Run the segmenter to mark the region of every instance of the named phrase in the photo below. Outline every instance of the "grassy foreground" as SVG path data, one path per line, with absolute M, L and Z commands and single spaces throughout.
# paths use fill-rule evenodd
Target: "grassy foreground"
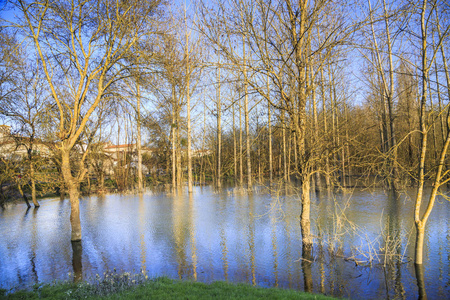
M 116 278 L 107 275 L 105 279 L 100 280 L 95 283 L 91 284 L 83 282 L 77 284 L 73 283 L 59 283 L 36 286 L 30 291 L 18 291 L 14 293 L 6 295 L 0 289 L 0 299 L 213 299 L 259 299 L 263 298 L 270 299 L 315 299 L 322 300 L 334 298 L 321 295 L 305 293 L 297 291 L 274 288 L 267 288 L 255 287 L 244 284 L 234 284 L 223 282 L 217 282 L 210 284 L 206 284 L 198 282 L 172 280 L 167 278 L 158 278 L 141 282 L 129 276 L 126 279 L 129 284 L 119 277 L 124 275 L 117 275 Z

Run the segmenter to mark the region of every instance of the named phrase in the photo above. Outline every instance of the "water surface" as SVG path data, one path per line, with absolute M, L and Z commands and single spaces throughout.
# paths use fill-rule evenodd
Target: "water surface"
M 400 298 L 417 298 L 419 289 L 413 262 L 407 262 L 414 257 L 413 202 L 413 191 L 404 193 L 397 198 L 381 190 L 355 190 L 351 193 L 332 195 L 313 195 L 312 229 L 316 238 L 312 253 L 308 256 L 302 252 L 301 233 L 299 223 L 300 206 L 298 193 L 290 188 L 268 191 L 262 188 L 249 196 L 235 188 L 226 188 L 219 192 L 210 187 L 196 187 L 191 197 L 184 191 L 178 193 L 150 192 L 143 195 L 113 195 L 84 197 L 80 203 L 83 239 L 81 244 L 71 244 L 69 219 L 70 205 L 69 200 L 49 199 L 41 200 L 41 208 L 26 210 L 25 204 L 10 204 L 0 211 L 0 288 L 8 289 L 25 288 L 37 283 L 80 278 L 88 280 L 109 270 L 128 272 L 143 272 L 150 277 L 163 276 L 209 282 L 219 280 L 248 283 L 266 287 L 276 286 L 359 299 Z M 450 299 L 450 203 L 440 198 L 427 224 L 425 247 L 423 287 L 430 299 Z M 390 249 L 391 256 L 386 259 L 378 255 L 380 248 Z

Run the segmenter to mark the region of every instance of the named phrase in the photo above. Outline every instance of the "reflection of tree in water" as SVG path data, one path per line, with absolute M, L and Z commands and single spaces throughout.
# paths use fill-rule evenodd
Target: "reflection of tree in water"
M 302 242 L 301 265 L 301 269 L 303 273 L 303 278 L 304 290 L 307 292 L 313 292 L 312 266 L 313 260 L 314 260 L 312 252 L 313 248 L 312 244 Z M 288 228 L 290 228 L 290 219 L 289 214 L 286 217 L 286 226 L 287 224 L 286 232 L 288 235 L 288 240 L 290 241 L 289 231 Z M 286 196 L 292 194 L 293 190 L 292 191 L 293 186 L 286 184 L 285 188 Z M 291 289 L 291 281 L 292 279 L 291 274 L 289 274 L 289 286 Z M 295 210 L 288 208 L 287 212 L 291 212 Z M 300 224 L 299 222 L 301 232 L 301 221 Z M 291 203 L 288 200 L 287 203 Z
M 278 219 L 277 221 L 278 214 L 279 214 L 277 210 L 273 209 L 278 203 L 277 204 L 278 197 L 272 197 L 272 205 L 271 203 L 272 208 L 270 212 L 270 219 L 272 230 L 271 234 L 272 236 L 272 243 L 273 265 L 274 287 L 278 287 L 279 285 L 278 270 L 278 252 L 277 231 L 276 232 L 277 224 Z
M 32 218 L 33 222 L 32 223 L 32 230 L 31 235 L 32 233 L 31 248 L 31 255 L 30 260 L 31 266 L 31 270 L 34 277 L 34 280 L 36 284 L 40 281 L 39 280 L 36 268 L 36 257 L 37 237 L 37 214 L 39 207 L 40 206 L 38 206 L 33 209 Z M 29 206 L 26 211 L 25 216 L 26 217 L 31 209 Z
M 360 270 L 365 263 L 379 270 L 374 270 L 375 276 L 380 275 L 380 289 L 376 292 L 388 298 L 404 299 L 406 292 L 402 280 L 402 270 L 405 266 L 403 241 L 405 237 L 402 228 L 402 201 L 397 194 L 390 192 L 387 196 L 386 208 L 384 216 L 380 221 L 382 226 L 381 233 L 369 240 L 362 240 L 363 246 L 365 241 L 372 243 L 368 250 L 358 249 L 351 254 L 360 253 L 367 261 L 362 261 L 356 256 L 349 256 L 348 249 L 343 248 L 343 242 L 359 236 L 358 231 L 354 231 L 348 229 L 351 224 L 343 223 L 349 215 L 341 207 L 345 202 L 345 198 L 338 195 L 320 195 L 318 206 L 318 217 L 315 222 L 318 229 L 318 243 L 319 243 L 317 260 L 320 279 L 319 292 L 324 293 L 328 292 L 336 297 L 345 295 L 345 287 L 352 283 L 342 276 L 342 271 L 346 269 L 345 265 L 354 262 Z M 306 276 L 312 264 L 307 264 L 308 259 L 303 252 L 302 261 L 303 274 Z M 336 210 L 336 203 L 340 204 L 338 211 L 342 211 L 342 217 L 329 209 Z M 305 290 L 309 289 L 307 279 L 305 277 Z M 350 217 L 356 212 L 351 211 Z M 371 265 L 372 261 L 375 265 Z
M 447 244 L 450 245 L 450 226 L 448 227 L 447 240 Z M 450 269 L 449 267 L 449 272 L 447 276 L 448 280 L 447 284 L 446 285 L 446 286 L 450 286 Z M 447 257 L 448 265 L 450 265 L 450 251 L 447 252 Z
M 189 219 L 189 229 L 190 237 L 191 245 L 190 243 L 191 250 L 192 272 L 192 276 L 195 281 L 197 280 L 197 259 L 196 242 L 195 235 L 196 231 L 195 224 L 195 220 L 196 216 L 194 208 L 194 202 L 192 193 L 193 192 L 189 193 L 189 209 L 188 213 Z
M 220 243 L 222 251 L 222 266 L 224 274 L 224 277 L 225 281 L 228 281 L 228 267 L 229 269 L 228 260 L 228 255 L 227 240 L 224 228 L 222 228 L 220 234 L 220 239 L 221 239 Z
M 284 192 L 280 191 L 271 196 L 266 194 L 260 198 L 257 192 L 253 196 L 224 193 L 201 195 L 197 190 L 193 197 L 184 192 L 177 200 L 170 197 L 155 197 L 148 203 L 146 197 L 130 196 L 133 201 L 134 223 L 138 226 L 132 252 L 127 254 L 132 268 L 141 267 L 147 272 L 164 275 L 169 265 L 170 276 L 202 280 L 225 280 L 283 287 L 323 293 L 336 296 L 353 296 L 361 298 L 370 295 L 381 298 L 400 299 L 417 295 L 419 290 L 416 285 L 421 284 L 421 293 L 425 295 L 421 273 L 417 272 L 417 282 L 411 267 L 398 257 L 406 251 L 405 239 L 411 220 L 406 220 L 402 217 L 411 209 L 403 198 L 397 199 L 392 195 L 377 193 L 375 198 L 367 197 L 367 193 L 355 193 L 348 214 L 350 221 L 363 219 L 369 214 L 375 214 L 373 208 L 380 208 L 379 212 L 366 222 L 369 237 L 379 236 L 378 246 L 394 254 L 383 270 L 383 255 L 372 266 L 355 266 L 355 262 L 330 251 L 328 241 L 332 241 L 334 200 L 341 204 L 346 201 L 341 194 L 327 200 L 326 190 L 313 208 L 313 217 L 317 239 L 312 249 L 302 248 L 299 221 L 299 202 L 296 194 L 284 198 Z M 116 253 L 109 257 L 101 252 L 93 253 L 88 262 L 82 262 L 82 251 L 77 251 L 76 244 L 71 244 L 73 254 L 60 246 L 44 249 L 46 245 L 39 242 L 45 237 L 46 242 L 55 236 L 46 237 L 39 232 L 47 226 L 38 218 L 46 215 L 48 206 L 43 206 L 37 211 L 29 210 L 26 217 L 21 209 L 18 218 L 22 218 L 19 234 L 28 245 L 26 269 L 19 269 L 16 276 L 22 276 L 21 281 L 33 284 L 37 280 L 47 280 L 61 270 L 58 266 L 67 266 L 68 260 L 71 274 L 73 269 L 75 280 L 86 279 L 85 275 L 104 268 L 100 261 L 105 260 L 105 266 L 118 267 Z M 431 247 L 442 243 L 442 260 L 438 261 L 438 247 L 429 255 L 434 261 L 424 265 L 426 269 L 436 269 L 436 274 L 425 273 L 427 295 L 445 299 L 448 265 L 446 246 L 450 237 L 446 221 L 444 218 L 430 234 L 439 234 L 439 243 L 434 239 L 428 240 Z M 152 261 L 146 271 L 147 255 L 158 254 L 160 244 L 171 250 L 161 255 L 172 258 L 166 262 Z M 153 222 L 161 222 L 158 218 L 148 218 L 150 212 L 155 212 L 164 219 L 165 231 L 152 236 Z M 89 210 L 102 200 L 91 197 L 83 208 L 86 217 L 91 218 Z M 100 216 L 112 206 L 117 207 L 117 201 L 104 201 L 104 211 L 99 211 Z M 52 210 L 68 211 L 59 201 L 53 201 Z M 345 256 L 351 252 L 350 248 L 347 237 L 343 236 Z M 403 237 L 401 247 L 394 247 L 392 241 Z M 55 248 L 60 254 L 63 249 L 64 256 L 54 256 Z M 49 259 L 44 261 L 43 251 L 47 251 Z M 14 253 L 4 255 L 13 261 Z M 443 273 L 441 278 L 437 269 L 440 265 Z M 43 270 L 40 266 L 49 264 L 48 270 Z M 382 223 L 380 219 L 381 208 L 384 208 Z M 448 216 L 444 210 L 440 216 Z M 35 212 L 36 223 L 32 223 Z M 85 254 L 88 248 L 83 244 Z M 380 235 L 380 223 L 383 229 Z
M 256 285 L 256 275 L 255 254 L 255 215 L 254 198 L 253 194 L 249 193 L 248 195 L 249 207 L 249 239 L 248 244 L 249 242 L 250 258 L 250 268 L 252 279 L 252 285 Z
M 325 294 L 325 267 L 324 265 L 325 255 L 323 247 L 323 245 L 319 244 L 318 247 L 319 247 L 318 254 L 319 252 L 318 259 L 319 266 L 320 280 L 320 293 Z
M 235 199 L 236 203 L 236 216 L 235 223 L 238 230 L 239 238 L 238 239 L 237 249 L 241 249 L 241 252 L 237 252 L 237 256 L 232 255 L 231 260 L 235 260 L 239 263 L 237 274 L 243 276 L 242 280 L 251 283 L 252 285 L 256 285 L 256 261 L 255 228 L 256 224 L 255 203 L 253 194 L 247 194 L 245 190 L 240 190 L 236 195 Z M 223 263 L 224 272 L 228 272 L 228 249 L 226 243 L 227 241 L 223 238 L 221 242 L 223 259 L 227 259 Z M 224 214 L 227 210 L 227 206 L 223 206 Z M 222 227 L 223 232 L 225 238 L 225 231 Z M 228 225 L 224 222 L 222 222 L 224 226 Z M 228 277 L 228 273 L 224 275 Z M 235 278 L 231 280 L 237 280 Z
M 229 224 L 227 224 L 225 216 L 227 211 L 227 205 L 226 198 L 223 193 L 221 193 L 220 202 L 220 217 L 222 218 L 220 222 L 222 228 L 220 230 L 220 244 L 222 251 L 222 266 L 224 274 L 224 277 L 225 281 L 228 281 L 228 270 L 229 272 L 228 256 L 227 237 L 225 231 L 225 227 Z
M 286 201 L 286 213 L 284 225 L 285 225 L 284 231 L 286 235 L 286 239 L 288 244 L 286 246 L 286 252 L 285 256 L 288 263 L 287 267 L 287 271 L 288 287 L 292 288 L 293 275 L 291 270 L 293 266 L 292 257 L 291 230 L 290 232 L 291 226 L 291 218 L 289 213 L 294 211 L 295 210 L 291 207 L 292 203 L 291 201 Z M 288 186 L 286 183 L 285 188 L 285 201 L 289 193 Z
M 317 228 L 317 256 L 315 261 L 313 254 L 314 249 L 302 249 L 302 268 L 304 276 L 305 289 L 313 289 L 312 270 L 314 260 L 318 265 L 318 269 L 320 278 L 319 289 L 320 293 L 328 293 L 338 297 L 342 297 L 346 294 L 345 288 L 348 284 L 348 278 L 342 275 L 342 271 L 346 269 L 346 264 L 352 261 L 345 259 L 344 241 L 350 237 L 348 234 L 346 210 L 349 204 L 350 194 L 344 193 L 333 193 L 329 188 L 325 191 L 319 191 L 316 193 L 317 209 L 317 215 L 314 226 Z
M 238 269 L 237 274 L 243 277 L 241 280 L 247 282 L 249 281 L 248 266 L 247 260 L 248 254 L 247 246 L 249 245 L 248 240 L 250 234 L 246 231 L 251 226 L 247 223 L 249 222 L 248 211 L 248 198 L 244 194 L 243 189 L 239 189 L 236 195 L 235 200 L 236 210 L 235 221 L 237 232 L 236 234 L 240 237 L 237 240 L 237 249 L 242 249 L 242 252 L 232 258 L 237 261 L 238 265 Z
M 423 264 L 415 264 L 415 274 L 416 276 L 418 289 L 419 295 L 418 299 L 420 300 L 424 299 L 423 300 L 427 299 L 426 291 L 425 286 L 424 273 L 424 269 Z
M 313 291 L 313 286 L 312 273 L 311 266 L 313 262 L 313 257 L 312 252 L 313 248 L 312 245 L 308 244 L 303 244 L 302 247 L 302 267 L 304 278 L 304 290 L 307 292 L 312 293 Z
M 179 279 L 182 279 L 187 272 L 187 267 L 186 248 L 186 229 L 188 226 L 188 222 L 185 218 L 186 214 L 185 215 L 184 203 L 180 188 L 174 193 L 173 200 L 173 234 L 175 241 L 175 247 L 177 266 L 177 271 Z
M 402 282 L 402 275 L 401 270 L 403 254 L 402 252 L 401 217 L 401 202 L 400 195 L 395 191 L 391 190 L 388 194 L 388 219 L 383 223 L 387 224 L 385 231 L 382 235 L 383 239 L 385 252 L 384 259 L 384 271 L 386 291 L 387 298 L 390 294 L 389 286 L 390 287 L 389 281 L 394 280 L 394 297 L 400 299 L 405 298 L 405 291 Z
M 194 201 L 191 194 L 188 199 L 182 194 L 182 189 L 178 189 L 174 195 L 173 202 L 173 234 L 175 242 L 175 247 L 177 266 L 177 272 L 180 279 L 190 276 L 192 279 L 197 280 L 197 259 L 194 221 L 195 217 L 194 212 Z M 190 248 L 191 254 L 190 252 L 191 263 L 189 263 L 188 254 L 188 250 Z
M 73 255 L 72 258 L 72 263 L 74 275 L 74 282 L 78 282 L 82 280 L 83 279 L 82 266 L 82 245 L 81 241 L 73 241 L 71 242 L 72 246 L 72 251 Z
M 145 233 L 145 208 L 143 194 L 139 192 L 139 220 L 140 242 L 140 246 L 141 266 L 141 270 L 144 275 L 146 275 L 147 270 L 146 269 L 146 254 Z

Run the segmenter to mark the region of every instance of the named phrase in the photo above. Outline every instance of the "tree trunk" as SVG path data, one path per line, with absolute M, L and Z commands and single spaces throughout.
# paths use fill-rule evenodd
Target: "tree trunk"
M 71 229 L 71 241 L 80 241 L 82 236 L 81 231 L 80 213 L 79 202 L 79 183 L 77 179 L 73 177 L 71 173 L 70 158 L 69 154 L 71 150 L 62 148 L 64 149 L 61 149 L 62 161 L 61 169 L 65 183 L 66 188 L 67 187 L 70 199 L 71 209 L 70 217 Z
M 36 189 L 35 174 L 34 165 L 30 158 L 30 173 L 31 187 L 31 191 L 32 201 L 35 207 L 40 207 L 40 205 L 37 200 L 36 193 Z
M 302 190 L 301 201 L 302 205 L 301 212 L 301 221 L 300 221 L 302 237 L 302 241 L 304 246 L 312 245 L 311 227 L 310 220 L 310 204 L 311 206 L 310 197 L 310 174 L 305 174 L 302 179 Z
M 297 135 L 295 131 L 291 132 L 289 136 L 289 145 L 290 149 L 292 147 L 294 151 L 294 165 L 295 165 L 294 169 L 296 170 L 298 166 L 298 149 L 296 145 L 298 145 L 297 140 Z M 289 165 L 288 169 L 289 169 L 288 173 L 291 174 L 290 169 L 291 163 L 291 159 L 289 156 Z M 290 150 L 289 153 L 291 152 Z M 290 178 L 289 179 L 290 181 Z
M 245 129 L 246 139 L 247 161 L 247 187 L 248 191 L 252 191 L 252 179 L 251 158 L 251 154 L 250 131 L 249 118 L 248 87 L 248 83 L 246 67 L 246 54 L 245 49 L 246 37 L 244 34 L 243 39 L 243 47 L 244 69 L 244 107 Z
M 312 97 L 311 102 L 312 100 L 313 120 L 313 135 L 315 140 L 314 145 L 315 173 L 315 177 L 316 189 L 321 190 L 322 188 L 320 173 L 319 171 L 320 167 L 318 163 L 319 159 L 319 150 L 318 146 L 319 140 L 319 136 L 318 115 L 317 111 L 316 98 L 315 83 L 313 79 L 311 81 Z M 312 77 L 312 71 L 310 71 L 311 75 Z
M 329 77 L 330 93 L 331 115 L 331 122 L 332 130 L 331 128 L 332 136 L 332 149 L 337 149 L 337 140 L 336 119 L 336 101 L 335 96 L 336 96 L 334 84 L 334 78 L 332 75 L 332 71 L 330 66 L 329 68 Z M 339 169 L 337 163 L 337 158 L 336 151 L 332 151 L 332 167 L 334 175 L 332 179 L 336 180 L 336 176 L 335 171 Z
M 99 175 L 99 188 L 101 193 L 104 193 L 104 173 L 102 170 Z
M 293 135 L 294 135 L 290 129 L 289 132 L 287 145 L 288 149 L 287 154 L 288 154 L 287 161 L 287 181 L 290 182 L 291 180 L 291 169 L 292 163 L 291 158 L 292 152 L 292 148 L 294 148 L 294 152 L 296 153 L 296 146 L 292 147 L 293 142 L 292 139 Z M 297 168 L 298 164 L 295 164 L 295 169 Z
M 204 150 L 205 149 L 206 133 L 206 113 L 207 115 L 206 103 L 207 102 L 203 101 L 203 106 L 204 104 L 203 111 L 203 125 L 202 144 L 202 148 L 200 149 Z M 200 167 L 200 180 L 201 184 L 205 183 L 206 181 L 206 172 L 205 159 L 204 155 L 201 156 Z
M 21 183 L 20 182 L 17 183 L 19 192 L 24 200 L 28 208 L 32 207 L 31 206 L 27 197 L 24 192 L 23 192 Z M 21 178 L 19 178 L 19 182 L 21 180 Z
M 386 31 L 388 51 L 389 61 L 389 88 L 387 92 L 387 101 L 389 118 L 390 140 L 390 148 L 392 151 L 392 155 L 389 160 L 390 166 L 390 175 L 389 182 L 391 186 L 395 191 L 398 172 L 397 169 L 397 150 L 395 129 L 394 120 L 393 98 L 394 96 L 394 69 L 392 56 L 392 49 L 390 32 L 389 27 L 389 23 L 388 14 L 386 6 L 386 2 L 387 1 L 383 0 L 384 16 Z
M 220 69 L 220 65 L 217 70 L 217 86 L 216 90 L 217 116 L 217 171 L 216 175 L 217 181 L 217 186 L 220 190 L 221 186 L 221 155 L 222 157 L 221 150 L 222 139 L 221 132 L 221 94 Z
M 140 86 L 138 82 L 137 84 L 137 135 L 137 143 L 136 148 L 137 146 L 138 164 L 138 192 L 141 193 L 143 192 L 143 183 L 142 164 L 142 160 L 141 139 L 141 126 L 140 105 L 140 101 L 141 103 L 140 94 Z
M 288 181 L 287 160 L 287 152 L 286 141 L 285 118 L 284 111 L 281 111 L 281 118 L 282 132 L 282 136 L 283 154 L 283 169 L 284 181 L 286 182 Z
M 261 143 L 260 138 L 257 138 L 257 155 L 256 159 L 258 167 L 257 166 L 258 172 L 258 182 L 260 183 L 262 182 L 261 173 Z M 256 136 L 258 137 L 260 133 L 261 129 L 260 130 L 259 115 L 258 108 L 256 105 Z
M 186 5 L 184 8 L 184 19 L 186 27 L 185 26 L 186 33 L 185 31 L 186 43 L 185 47 L 186 67 L 186 92 L 187 126 L 187 157 L 188 163 L 187 161 L 188 167 L 187 165 L 188 171 L 188 193 L 193 193 L 193 187 L 192 164 L 192 152 L 191 148 L 192 144 L 191 135 L 191 124 L 190 89 L 190 63 L 189 59 L 190 54 L 189 49 L 189 37 L 187 24 L 186 9 Z
M 420 107 L 420 129 L 421 137 L 419 167 L 419 178 L 417 194 L 415 203 L 414 216 L 416 227 L 415 261 L 416 264 L 423 264 L 423 250 L 424 228 L 425 225 L 420 218 L 420 210 L 423 197 L 423 191 L 425 179 L 425 165 L 427 146 L 427 140 L 426 115 L 426 106 L 428 74 L 426 48 L 427 50 L 425 19 L 426 1 L 424 0 L 422 5 L 421 20 L 422 44 L 422 91 Z
M 323 70 L 321 67 L 320 71 L 321 85 L 320 84 L 321 90 L 322 103 L 323 123 L 324 127 L 323 132 L 323 136 L 325 136 L 325 141 L 329 142 L 328 141 L 328 129 L 327 114 L 325 97 L 324 78 L 323 74 Z M 330 177 L 329 156 L 329 150 L 328 144 L 325 144 L 325 183 L 328 190 L 329 190 L 331 186 Z
M 182 163 L 181 142 L 181 125 L 180 112 L 177 108 L 176 122 L 177 126 L 176 127 L 176 140 L 177 144 L 176 159 L 177 184 L 177 188 L 182 186 L 182 180 L 183 176 L 182 171 Z
M 176 150 L 177 146 L 175 130 L 176 124 L 176 120 L 175 116 L 176 112 L 175 113 L 176 108 L 175 93 L 175 86 L 173 82 L 172 84 L 172 101 L 173 105 L 172 110 L 172 131 L 171 129 L 172 137 L 172 186 L 175 190 L 176 184 Z
M 90 177 L 88 174 L 87 179 L 87 185 L 88 185 L 87 189 L 87 193 L 90 194 L 91 194 L 91 184 Z
M 240 173 L 240 185 L 242 186 L 244 182 L 243 176 L 243 140 L 242 121 L 242 114 L 241 95 L 239 95 L 239 153 Z
M 415 221 L 416 233 L 415 254 L 415 263 L 418 264 L 422 264 L 423 262 L 423 253 L 424 233 L 425 231 L 424 224 L 420 221 L 416 222 Z
M 129 146 L 128 131 L 129 133 L 128 124 L 128 118 L 125 118 L 125 125 L 124 123 L 125 128 L 124 133 L 125 131 L 125 144 L 127 144 L 126 148 L 123 152 L 123 175 L 124 180 L 123 189 L 125 191 L 129 189 L 128 182 L 129 177 L 130 163 L 127 156 L 127 153 L 131 153 L 131 147 Z
M 439 76 L 438 72 L 435 72 L 436 87 L 437 91 L 438 101 L 438 106 L 439 112 L 443 112 L 442 100 L 441 93 L 440 89 Z M 441 134 L 442 141 L 444 141 L 446 135 L 445 128 L 444 115 L 445 114 L 441 113 L 439 115 L 440 122 Z M 437 62 L 435 59 L 435 66 L 436 70 L 438 69 Z
M 347 169 L 348 179 L 347 184 L 351 186 L 352 184 L 351 177 L 352 173 L 350 157 L 350 150 L 349 143 L 350 139 L 349 137 L 348 126 L 347 126 L 345 128 L 345 139 L 346 137 L 345 147 L 347 154 Z M 349 124 L 348 117 L 349 114 L 348 113 L 347 104 L 344 109 L 345 117 L 345 123 L 348 125 Z
M 60 171 L 60 175 L 58 176 L 60 176 L 59 181 L 60 179 L 59 186 L 59 194 L 61 202 L 63 199 L 64 201 L 65 195 L 65 186 L 64 179 L 62 174 L 62 170 L 58 170 Z
M 234 171 L 234 178 L 235 184 L 237 181 L 237 173 L 238 175 L 237 166 L 237 148 L 236 133 L 235 114 L 235 106 L 233 103 L 232 108 L 232 114 L 233 132 L 233 153 Z
M 193 191 L 193 183 L 192 164 L 192 148 L 191 150 L 192 144 L 191 129 L 190 100 L 190 96 L 189 83 L 188 81 L 187 94 L 187 130 L 188 140 L 187 144 L 188 172 L 188 193 L 192 193 Z
M 271 117 L 271 105 L 269 101 L 268 103 L 268 130 L 269 138 L 268 142 L 269 146 L 269 184 L 272 184 L 273 178 L 273 155 L 272 140 L 272 136 Z M 270 94 L 269 77 L 267 77 L 267 92 L 269 96 Z
M 431 126 L 430 130 L 431 129 L 433 141 L 433 158 L 435 162 L 437 162 L 438 156 L 438 149 L 436 133 L 436 122 L 432 122 Z M 432 95 L 430 93 L 429 97 L 430 103 L 430 109 L 431 113 L 430 113 L 432 116 L 435 112 L 434 108 Z M 432 90 L 431 86 L 431 82 L 429 82 L 429 90 Z

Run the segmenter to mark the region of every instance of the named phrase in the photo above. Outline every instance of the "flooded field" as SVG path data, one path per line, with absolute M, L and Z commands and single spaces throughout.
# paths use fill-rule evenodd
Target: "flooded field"
M 422 277 L 418 280 L 412 259 L 414 255 L 413 199 L 414 191 L 407 191 L 395 197 L 380 189 L 370 190 L 357 189 L 349 193 L 332 195 L 320 194 L 313 195 L 312 227 L 315 238 L 312 256 L 305 258 L 302 249 L 299 215 L 300 209 L 299 193 L 293 188 L 270 190 L 259 188 L 250 196 L 233 187 L 223 189 L 219 192 L 210 187 L 196 187 L 191 197 L 185 190 L 178 193 L 148 192 L 143 195 L 111 195 L 85 197 L 80 201 L 83 238 L 81 243 L 70 243 L 69 200 L 47 199 L 40 201 L 41 208 L 27 210 L 25 204 L 10 204 L 0 211 L 0 288 L 9 289 L 25 288 L 37 283 L 56 280 L 91 279 L 109 270 L 121 272 L 143 272 L 150 277 L 163 276 L 209 282 L 219 280 L 248 283 L 266 287 L 276 286 L 357 299 L 402 298 L 418 298 L 419 288 L 425 289 L 429 299 L 448 299 L 450 295 L 450 203 L 443 199 L 439 200 L 428 223 L 425 241 L 425 254 Z

